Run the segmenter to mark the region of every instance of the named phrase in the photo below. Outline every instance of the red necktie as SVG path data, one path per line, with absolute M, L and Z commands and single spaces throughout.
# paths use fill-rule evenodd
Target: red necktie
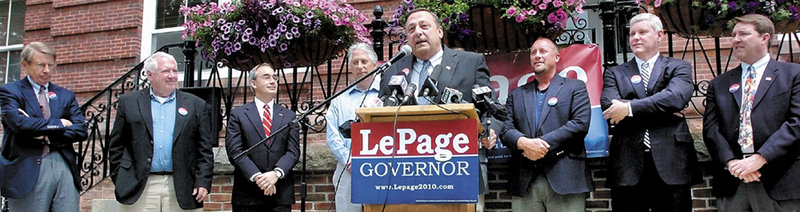
M 270 136 L 271 132 L 271 125 L 272 127 L 271 121 L 272 123 L 269 107 L 270 106 L 266 105 L 264 107 L 264 111 L 262 115 L 262 124 L 264 128 L 265 136 Z M 269 145 L 269 140 L 268 143 Z

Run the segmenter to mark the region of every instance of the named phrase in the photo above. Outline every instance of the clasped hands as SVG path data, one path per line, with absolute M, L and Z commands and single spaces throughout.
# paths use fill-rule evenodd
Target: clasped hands
M 766 162 L 765 158 L 760 154 L 756 154 L 752 156 L 744 159 L 737 159 L 731 160 L 727 162 L 727 168 L 731 175 L 740 179 L 745 183 L 755 182 L 760 180 L 761 173 L 758 171 Z
M 545 156 L 549 150 L 550 145 L 545 141 L 539 138 L 534 138 L 520 137 L 517 141 L 517 148 L 523 151 L 523 156 L 533 161 L 539 160 Z
M 279 179 L 277 175 L 276 171 L 269 171 L 260 174 L 255 177 L 255 181 L 259 188 L 264 191 L 264 195 L 269 196 L 273 195 L 276 193 L 276 189 L 275 184 L 278 180 Z

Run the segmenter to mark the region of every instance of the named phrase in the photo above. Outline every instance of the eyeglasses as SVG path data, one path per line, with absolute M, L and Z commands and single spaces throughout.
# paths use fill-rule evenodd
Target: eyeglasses
M 53 63 L 52 64 L 42 63 L 36 63 L 38 64 L 34 64 L 40 69 L 44 69 L 45 67 L 46 66 L 50 68 L 51 69 L 55 69 L 57 66 L 57 64 Z

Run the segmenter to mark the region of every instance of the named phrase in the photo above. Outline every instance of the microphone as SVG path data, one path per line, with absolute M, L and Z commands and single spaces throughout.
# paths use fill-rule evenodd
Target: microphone
M 473 85 L 472 94 L 476 104 L 482 108 L 482 111 L 486 111 L 496 118 L 502 120 L 507 116 L 508 112 L 506 108 L 502 105 L 492 99 L 491 96 L 492 89 L 487 86 L 480 86 L 476 84 Z
M 442 102 L 446 104 L 455 104 L 462 103 L 462 101 L 463 93 L 458 90 L 452 88 L 446 87 L 445 88 L 442 92 L 441 99 Z
M 421 97 L 428 96 L 432 97 L 432 99 L 435 99 L 439 94 L 438 88 L 436 86 L 436 82 L 432 79 L 430 77 L 425 80 L 423 85 L 419 88 L 421 92 L 417 95 Z
M 388 69 L 391 65 L 407 55 L 411 55 L 412 53 L 412 48 L 408 45 L 403 45 L 398 53 L 391 58 L 387 61 L 378 67 L 377 68 L 377 69 L 384 70 Z
M 416 83 L 412 83 L 407 86 L 407 87 L 404 94 L 405 95 L 401 103 L 401 105 L 417 105 L 416 98 L 414 98 L 414 92 L 416 91 L 417 87 Z
M 392 102 L 401 103 L 396 100 L 404 99 L 402 98 L 406 95 L 404 93 L 407 88 L 408 84 L 404 75 L 400 74 L 391 76 L 389 81 L 388 86 L 392 94 L 388 97 L 395 98 L 394 101 L 383 101 L 387 103 L 386 106 L 395 106 L 400 104 L 387 104 Z

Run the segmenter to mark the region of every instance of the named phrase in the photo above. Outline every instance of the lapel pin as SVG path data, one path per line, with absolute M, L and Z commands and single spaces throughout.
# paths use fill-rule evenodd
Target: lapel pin
M 447 66 L 445 67 L 447 70 L 451 70 L 451 66 Z
M 410 68 L 405 68 L 401 71 L 406 75 L 409 75 L 410 70 L 408 69 Z
M 630 79 L 633 84 L 638 84 L 642 81 L 642 77 L 639 75 L 633 75 Z
M 178 113 L 181 115 L 186 116 L 188 114 L 188 110 L 186 108 L 182 107 L 178 109 Z
M 550 99 L 549 97 L 548 104 L 550 106 L 555 106 L 557 104 L 558 100 L 556 97 L 551 97 Z
M 740 87 L 740 86 L 737 82 L 736 84 L 732 84 L 729 88 L 729 92 L 732 93 L 736 92 Z
M 765 79 L 766 81 L 770 81 L 773 79 L 770 77 L 766 77 Z
M 57 98 L 57 96 L 55 92 L 51 91 L 49 91 L 48 94 L 48 98 L 51 100 L 56 100 Z

